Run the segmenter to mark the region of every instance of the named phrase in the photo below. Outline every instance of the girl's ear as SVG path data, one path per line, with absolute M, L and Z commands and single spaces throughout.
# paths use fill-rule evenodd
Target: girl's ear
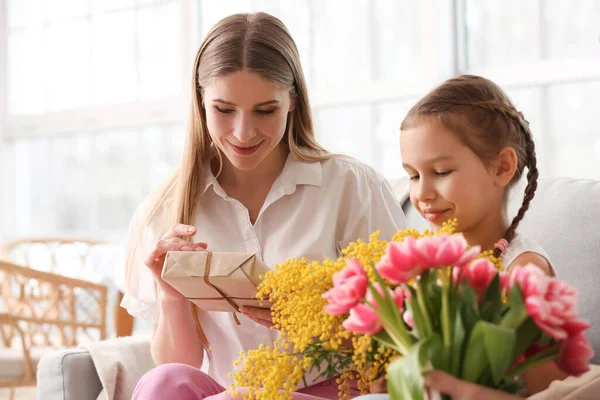
M 296 107 L 296 96 L 290 95 L 291 100 L 290 102 L 290 106 L 288 112 L 289 112 L 293 111 Z
M 518 164 L 518 158 L 514 149 L 510 147 L 504 147 L 498 154 L 496 161 L 493 165 L 494 179 L 496 185 L 503 188 L 510 184 L 517 170 Z

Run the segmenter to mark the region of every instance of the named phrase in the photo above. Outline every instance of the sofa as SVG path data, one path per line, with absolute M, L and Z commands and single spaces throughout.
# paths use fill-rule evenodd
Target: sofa
M 600 182 L 596 181 L 560 178 L 561 179 L 540 179 L 537 194 L 517 232 L 534 237 L 547 251 L 559 276 L 579 290 L 581 299 L 579 309 L 582 316 L 592 323 L 587 335 L 596 351 L 593 363 L 600 365 L 600 295 L 597 291 L 600 285 Z M 42 357 L 37 371 L 38 387 L 38 399 L 43 400 L 97 400 L 102 388 L 99 375 L 89 351 L 81 348 L 58 351 Z M 399 180 L 391 182 L 393 188 L 406 213 L 409 226 L 421 229 L 426 225 L 408 201 L 408 180 Z M 514 215 L 521 203 L 524 183 L 520 183 L 514 190 L 509 202 L 509 215 Z M 146 361 L 146 365 L 136 365 L 136 370 L 138 375 L 152 367 L 151 361 Z M 111 341 L 102 344 L 107 350 L 111 345 Z M 104 398 L 113 399 L 110 394 Z

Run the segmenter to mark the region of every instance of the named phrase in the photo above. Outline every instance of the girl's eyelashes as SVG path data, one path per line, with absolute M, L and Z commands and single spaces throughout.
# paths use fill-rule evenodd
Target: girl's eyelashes
M 436 175 L 442 177 L 447 176 L 454 171 L 450 170 L 447 170 L 449 171 L 441 171 L 437 172 L 436 170 Z
M 453 170 L 449 170 L 447 171 L 436 171 L 434 172 L 436 176 L 441 177 L 443 177 L 447 176 L 453 172 Z M 419 174 L 412 174 L 414 175 L 409 175 L 409 179 L 412 180 L 417 180 L 421 177 L 420 176 Z

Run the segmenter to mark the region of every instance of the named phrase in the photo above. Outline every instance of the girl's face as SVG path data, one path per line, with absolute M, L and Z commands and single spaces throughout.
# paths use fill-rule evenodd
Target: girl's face
M 234 167 L 246 171 L 252 170 L 265 161 L 273 157 L 279 157 L 282 153 L 273 151 L 280 143 L 285 131 L 288 113 L 293 110 L 294 104 L 288 90 L 279 88 L 274 84 L 255 73 L 243 70 L 227 76 L 216 79 L 204 88 L 204 105 L 208 130 L 213 141 Z
M 486 166 L 483 161 L 452 132 L 443 127 L 437 120 L 425 120 L 415 127 L 402 131 L 400 140 L 401 154 L 404 168 L 410 176 L 410 199 L 415 208 L 429 223 L 432 229 L 439 230 L 444 222 L 456 218 L 458 219 L 457 231 L 466 232 L 477 229 L 489 215 L 502 209 L 504 188 L 498 186 L 492 168 Z

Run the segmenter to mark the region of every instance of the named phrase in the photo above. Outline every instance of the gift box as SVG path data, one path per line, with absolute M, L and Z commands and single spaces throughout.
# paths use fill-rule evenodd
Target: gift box
M 244 306 L 268 308 L 269 304 L 265 301 L 260 302 L 256 297 L 257 287 L 260 282 L 260 276 L 264 274 L 271 269 L 257 258 L 255 254 L 189 251 L 174 251 L 167 253 L 162 272 L 162 278 L 202 310 L 208 311 L 239 312 L 239 307 Z

